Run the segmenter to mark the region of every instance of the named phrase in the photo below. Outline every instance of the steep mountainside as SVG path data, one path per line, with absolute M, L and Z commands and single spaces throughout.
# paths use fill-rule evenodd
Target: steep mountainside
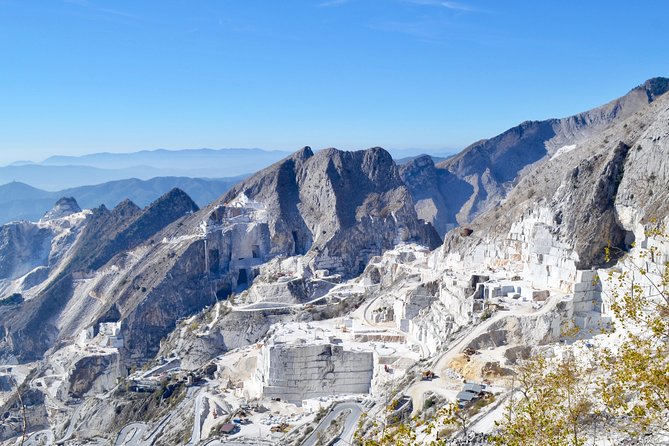
M 449 401 L 465 402 L 473 382 L 484 382 L 495 395 L 475 402 L 479 415 L 470 419 L 473 432 L 489 432 L 502 406 L 517 390 L 517 361 L 544 352 L 552 359 L 615 346 L 621 332 L 603 340 L 596 336 L 616 318 L 605 277 L 632 271 L 617 256 L 639 253 L 653 281 L 669 266 L 669 243 L 646 230 L 669 225 L 669 97 L 667 80 L 654 79 L 604 107 L 571 118 L 524 124 L 436 165 L 430 157 L 419 157 L 399 168 L 383 148 L 348 153 L 332 149 L 314 153 L 307 147 L 244 180 L 202 210 L 182 191 L 173 190 L 143 209 L 128 200 L 110 210 L 105 207 L 82 211 L 75 200 L 65 197 L 37 223 L 11 223 L 0 228 L 0 362 L 0 397 L 6 418 L 19 419 L 20 407 L 11 379 L 21 379 L 31 431 L 50 428 L 57 444 L 72 441 L 125 444 L 202 444 L 218 434 L 219 426 L 233 416 L 249 417 L 239 425 L 241 442 L 303 445 L 325 429 L 317 415 L 322 405 L 348 398 L 342 417 L 372 436 L 378 419 L 412 413 L 427 420 Z M 466 217 L 467 227 L 448 232 L 442 245 L 429 219 L 445 232 L 454 224 L 455 213 Z M 15 444 L 20 432 L 0 425 L 0 444 Z M 564 341 L 564 324 L 575 324 L 582 339 Z M 30 442 L 46 441 L 46 432 L 32 432 Z M 611 259 L 603 254 L 606 247 L 620 248 Z M 285 434 L 277 433 L 286 423 L 296 427 Z M 352 409 L 369 415 L 357 419 Z
M 26 291 L 29 300 L 0 314 L 0 322 L 5 330 L 4 353 L 27 359 L 38 358 L 55 340 L 76 335 L 78 331 L 103 321 L 121 322 L 128 357 L 140 361 L 157 352 L 159 340 L 171 331 L 179 318 L 193 313 L 212 301 L 250 283 L 259 264 L 277 255 L 306 254 L 304 262 L 312 275 L 317 270 L 327 270 L 327 274 L 355 275 L 363 270 L 368 260 L 401 241 L 416 241 L 434 248 L 441 242 L 430 225 L 418 220 L 410 195 L 400 179 L 397 168 L 389 154 L 378 148 L 352 153 L 330 149 L 315 154 L 307 148 L 262 171 L 240 184 L 216 202 L 200 211 L 184 192 L 173 190 L 143 210 L 127 200 L 110 211 L 103 206 L 87 214 L 84 225 L 60 262 L 50 267 L 49 278 Z M 46 328 L 40 331 L 30 330 L 38 322 Z
M 627 250 L 632 242 L 641 242 L 646 238 L 645 229 L 662 224 L 669 213 L 669 172 L 666 147 L 669 142 L 669 94 L 653 97 L 653 102 L 627 118 L 618 122 L 569 151 L 558 152 L 520 180 L 518 184 L 498 207 L 480 216 L 471 223 L 474 233 L 469 237 L 463 237 L 454 231 L 445 239 L 444 252 L 461 252 L 470 262 L 480 262 L 484 257 L 502 264 L 517 256 L 526 259 L 536 270 L 527 273 L 542 281 L 558 288 L 570 283 L 577 269 L 586 269 L 604 264 L 604 247 L 611 246 Z
M 541 121 L 527 121 L 493 138 L 474 143 L 457 155 L 434 166 L 421 159 L 415 160 L 402 167 L 402 177 L 410 188 L 418 207 L 419 217 L 431 222 L 440 230 L 442 236 L 446 230 L 461 224 L 466 224 L 484 211 L 495 207 L 523 177 L 557 153 L 572 150 L 586 140 L 599 134 L 614 124 L 621 122 L 646 106 L 669 89 L 669 78 L 654 78 L 635 88 L 624 96 L 598 108 L 571 117 Z M 421 177 L 436 177 L 439 185 L 427 193 L 420 187 Z
M 15 355 L 21 358 L 38 358 L 55 341 L 62 326 L 58 319 L 72 298 L 76 297 L 76 279 L 89 272 L 100 268 L 115 255 L 135 247 L 178 218 L 197 210 L 196 206 L 184 192 L 175 189 L 142 210 L 130 201 L 123 202 L 110 212 L 104 206 L 82 216 L 85 220 L 76 226 L 76 233 L 68 237 L 69 231 L 60 237 L 64 243 L 53 243 L 59 233 L 52 228 L 60 226 L 70 227 L 66 216 L 45 227 L 43 223 L 21 223 L 28 228 L 24 231 L 31 235 L 30 228 L 35 228 L 52 236 L 45 242 L 34 246 L 46 246 L 41 256 L 35 253 L 33 263 L 28 265 L 33 268 L 40 267 L 49 270 L 39 275 L 43 278 L 36 283 L 25 281 L 26 277 L 21 277 L 15 286 L 5 286 L 7 290 L 17 289 L 31 297 L 19 305 L 5 308 L 0 314 L 0 322 L 6 335 L 2 343 L 4 355 Z M 4 279 L 16 279 L 18 274 L 5 274 Z M 17 257 L 20 251 L 12 251 L 7 257 Z M 89 311 L 92 307 L 84 306 L 79 311 Z M 22 248 L 14 244 L 7 247 Z M 62 200 L 57 207 L 62 207 Z
M 409 194 L 390 155 L 385 150 L 378 148 L 354 152 L 343 152 L 331 148 L 313 154 L 307 146 L 290 158 L 274 165 L 234 187 L 218 202 L 225 203 L 241 193 L 266 205 L 274 253 L 288 255 L 309 253 L 315 260 L 315 266 L 329 263 L 330 258 L 340 258 L 344 262 L 339 271 L 347 275 L 361 272 L 370 257 L 390 248 L 398 241 L 418 241 L 434 248 L 441 242 L 432 226 L 418 220 Z

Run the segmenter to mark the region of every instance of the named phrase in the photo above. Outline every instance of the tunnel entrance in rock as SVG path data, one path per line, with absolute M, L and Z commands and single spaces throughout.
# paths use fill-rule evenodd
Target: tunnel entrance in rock
M 220 254 L 218 249 L 210 249 L 209 252 L 209 274 L 220 274 Z
M 252 257 L 255 258 L 260 258 L 260 249 L 259 245 L 253 245 L 252 248 Z
M 232 287 L 228 284 L 227 284 L 223 286 L 216 292 L 216 296 L 218 300 L 226 300 L 232 293 Z
M 248 285 L 248 274 L 246 269 L 243 268 L 239 270 L 238 274 L 237 285 L 239 286 L 243 286 Z
M 300 248 L 298 239 L 299 239 L 297 231 L 292 231 L 292 235 L 294 243 L 294 255 L 297 255 L 302 254 Z

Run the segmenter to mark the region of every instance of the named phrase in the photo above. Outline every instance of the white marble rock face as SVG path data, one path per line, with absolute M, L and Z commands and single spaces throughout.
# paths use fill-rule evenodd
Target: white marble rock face
M 330 344 L 300 345 L 286 345 L 277 344 L 264 347 L 261 365 L 263 396 L 270 398 L 277 398 L 301 405 L 303 400 L 341 394 L 359 394 L 368 393 L 373 375 L 374 363 L 372 352 L 347 351 L 341 346 Z

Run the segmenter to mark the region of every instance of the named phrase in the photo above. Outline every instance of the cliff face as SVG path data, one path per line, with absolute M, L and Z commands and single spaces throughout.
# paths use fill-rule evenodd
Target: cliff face
M 0 312 L 0 323 L 5 337 L 0 343 L 3 356 L 8 357 L 16 356 L 21 360 L 37 360 L 59 337 L 64 329 L 68 335 L 75 335 L 88 318 L 94 317 L 96 311 L 103 310 L 114 297 L 98 296 L 96 289 L 87 289 L 84 277 L 101 268 L 114 256 L 133 248 L 149 239 L 163 228 L 177 219 L 196 210 L 196 206 L 188 196 L 179 190 L 173 190 L 142 210 L 127 200 L 110 211 L 103 206 L 78 218 L 75 232 L 70 231 L 74 214 L 53 212 L 50 221 L 37 224 L 25 223 L 30 227 L 43 227 L 53 235 L 42 244 L 33 244 L 45 248 L 39 264 L 47 267 L 46 273 L 41 275 L 40 280 L 28 280 L 30 287 L 26 292 L 29 298 L 19 305 L 3 308 Z M 23 284 L 35 274 L 21 278 Z M 26 272 L 25 267 L 10 278 Z M 53 228 L 68 228 L 59 232 Z M 108 287 L 100 287 L 99 291 L 106 291 Z
M 446 238 L 442 253 L 456 262 L 489 263 L 492 267 L 525 263 L 524 276 L 539 283 L 569 291 L 577 270 L 605 265 L 604 250 L 608 245 L 626 251 L 633 242 L 644 241 L 646 229 L 667 223 L 669 191 L 669 94 L 652 97 L 653 101 L 630 116 L 566 151 L 558 151 L 522 178 L 499 206 L 482 214 L 471 223 L 474 233 L 466 238 L 452 231 Z
M 62 198 L 56 202 L 55 206 L 38 222 L 19 221 L 10 223 L 0 226 L 0 299 L 5 294 L 22 290 L 9 286 L 10 282 L 20 278 L 32 271 L 41 267 L 46 268 L 55 264 L 77 235 L 85 217 L 74 198 Z M 36 272 L 33 276 L 28 278 L 29 283 L 41 274 Z
M 418 217 L 433 224 L 438 233 L 443 236 L 456 225 L 457 217 L 461 210 L 470 199 L 478 185 L 473 185 L 459 178 L 446 169 L 437 167 L 431 157 L 426 155 L 414 159 L 400 167 L 400 174 L 404 182 L 411 193 L 414 201 Z
M 635 88 L 624 96 L 598 108 L 566 118 L 541 121 L 527 121 L 497 136 L 472 144 L 456 156 L 440 163 L 433 167 L 422 160 L 414 160 L 403 168 L 403 176 L 416 202 L 420 204 L 419 213 L 443 232 L 457 225 L 466 225 L 480 214 L 497 206 L 519 182 L 523 178 L 556 154 L 569 151 L 642 110 L 669 90 L 669 78 L 654 78 Z M 438 187 L 431 186 L 429 194 L 419 186 L 422 175 L 436 177 Z M 451 203 L 446 201 L 451 196 Z
M 15 279 L 22 276 L 37 267 L 47 264 L 51 242 L 55 234 L 49 229 L 27 222 L 15 222 L 4 225 L 0 228 L 0 279 Z
M 73 197 L 63 197 L 57 201 L 54 207 L 50 210 L 43 216 L 42 220 L 47 221 L 53 220 L 65 217 L 76 213 L 81 212 L 81 209 L 76 201 Z
M 291 157 L 268 168 L 240 184 L 223 197 L 222 204 L 242 193 L 266 206 L 272 243 L 272 253 L 289 255 L 310 253 L 316 268 L 323 267 L 349 276 L 361 272 L 370 257 L 390 248 L 399 241 L 413 240 L 433 248 L 441 242 L 433 228 L 418 219 L 410 196 L 391 157 L 385 150 L 378 148 L 355 152 L 344 152 L 333 149 L 327 149 L 314 154 L 308 146 Z

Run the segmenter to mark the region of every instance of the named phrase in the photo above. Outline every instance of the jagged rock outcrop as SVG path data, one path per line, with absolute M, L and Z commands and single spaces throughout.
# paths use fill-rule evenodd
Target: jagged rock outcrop
M 73 197 L 63 197 L 58 200 L 53 208 L 44 214 L 42 218 L 43 221 L 48 221 L 65 217 L 71 215 L 75 213 L 81 212 L 81 209 L 76 201 Z
M 669 78 L 654 78 L 635 88 L 624 96 L 598 108 L 566 118 L 541 121 L 527 121 L 495 137 L 477 142 L 464 149 L 461 153 L 434 166 L 424 160 L 414 160 L 403 168 L 403 176 L 418 206 L 419 215 L 443 231 L 458 224 L 466 224 L 478 215 L 497 206 L 519 182 L 525 176 L 557 154 L 566 153 L 617 123 L 622 122 L 647 106 L 669 90 Z M 426 191 L 423 187 L 422 177 L 435 178 L 439 181 L 438 186 L 432 186 Z M 450 196 L 451 203 L 445 201 Z
M 380 147 L 351 153 L 328 148 L 315 154 L 307 146 L 294 155 L 262 171 L 235 187 L 222 198 L 221 203 L 229 201 L 242 193 L 266 206 L 272 243 L 273 254 L 292 255 L 310 253 L 316 269 L 323 268 L 349 276 L 360 273 L 370 258 L 393 246 L 399 241 L 416 241 L 431 247 L 437 246 L 441 240 L 431 226 L 419 220 L 413 207 L 413 202 L 390 155 Z
M 142 210 L 130 200 L 126 200 L 120 203 L 111 211 L 102 206 L 94 211 L 88 222 L 84 231 L 74 247 L 75 252 L 70 266 L 71 270 L 97 269 L 101 267 L 111 259 L 116 254 L 132 248 L 146 241 L 153 235 L 175 220 L 198 210 L 197 205 L 182 191 L 178 189 L 173 189 Z
M 117 302 L 113 299 L 124 297 L 119 290 L 112 289 L 115 295 L 99 297 L 95 289 L 85 289 L 86 283 L 80 280 L 82 275 L 101 268 L 114 256 L 147 241 L 155 234 L 173 221 L 197 210 L 196 206 L 184 192 L 175 189 L 142 210 L 129 201 L 123 202 L 111 211 L 102 206 L 88 215 L 77 237 L 57 256 L 58 264 L 52 265 L 53 273 L 40 285 L 35 296 L 18 306 L 9 307 L 0 313 L 0 325 L 3 329 L 4 338 L 0 343 L 3 356 L 15 356 L 22 360 L 39 359 L 46 350 L 52 346 L 62 332 L 69 336 L 74 336 L 78 330 L 84 328 L 87 320 L 95 321 L 98 311 L 104 316 L 107 306 L 111 307 Z M 179 305 L 175 307 L 168 306 L 167 312 L 179 310 Z M 145 266 L 151 268 L 159 265 L 150 263 Z M 142 293 L 142 287 L 138 287 L 134 291 Z M 159 272 L 154 269 L 153 274 Z
M 381 148 L 346 153 L 331 148 L 314 154 L 308 147 L 243 182 L 215 203 L 200 211 L 185 193 L 175 189 L 142 210 L 130 201 L 123 202 L 110 211 L 103 206 L 89 213 L 77 239 L 33 298 L 0 316 L 0 322 L 6 335 L 2 347 L 6 354 L 15 354 L 21 359 L 36 359 L 57 341 L 75 336 L 81 330 L 109 320 L 110 311 L 117 313 L 125 343 L 123 360 L 141 362 L 157 353 L 160 340 L 173 330 L 178 319 L 190 315 L 252 281 L 255 267 L 277 255 L 306 254 L 305 261 L 312 271 L 327 269 L 345 276 L 355 275 L 362 271 L 370 258 L 402 241 L 416 241 L 434 248 L 441 242 L 433 228 L 418 219 L 410 196 L 390 155 Z M 236 206 L 246 206 L 253 213 L 241 215 L 242 209 Z
M 412 160 L 400 167 L 400 175 L 410 191 L 414 200 L 418 217 L 433 224 L 439 234 L 443 235 L 456 225 L 456 217 L 473 192 L 475 187 L 465 181 L 459 179 L 446 169 L 438 168 L 431 157 L 427 155 L 423 155 Z
M 604 264 L 604 248 L 608 246 L 624 248 L 626 232 L 617 219 L 614 203 L 624 172 L 624 167 L 629 148 L 624 142 L 619 142 L 612 151 L 598 154 L 579 163 L 579 165 L 569 171 L 553 197 L 552 205 L 559 238 L 563 240 L 573 240 L 573 249 L 578 255 L 577 269 L 585 269 L 597 264 Z M 634 241 L 628 239 L 628 244 Z
M 51 245 L 54 234 L 50 229 L 27 222 L 15 222 L 4 225 L 0 228 L 0 279 L 15 279 L 22 276 L 37 267 L 47 264 Z
M 644 240 L 644 228 L 660 225 L 667 214 L 669 194 L 669 164 L 667 160 L 669 109 L 669 95 L 658 93 L 667 87 L 667 82 L 655 79 L 634 90 L 631 95 L 638 100 L 641 92 L 650 103 L 625 119 L 619 121 L 567 151 L 558 151 L 520 179 L 518 183 L 499 206 L 482 214 L 472 222 L 473 236 L 463 237 L 454 231 L 446 237 L 443 252 L 455 262 L 487 263 L 491 268 L 525 264 L 525 271 L 517 271 L 525 277 L 547 286 L 570 290 L 578 270 L 601 266 L 605 263 L 604 250 L 608 245 L 625 251 L 632 242 Z

